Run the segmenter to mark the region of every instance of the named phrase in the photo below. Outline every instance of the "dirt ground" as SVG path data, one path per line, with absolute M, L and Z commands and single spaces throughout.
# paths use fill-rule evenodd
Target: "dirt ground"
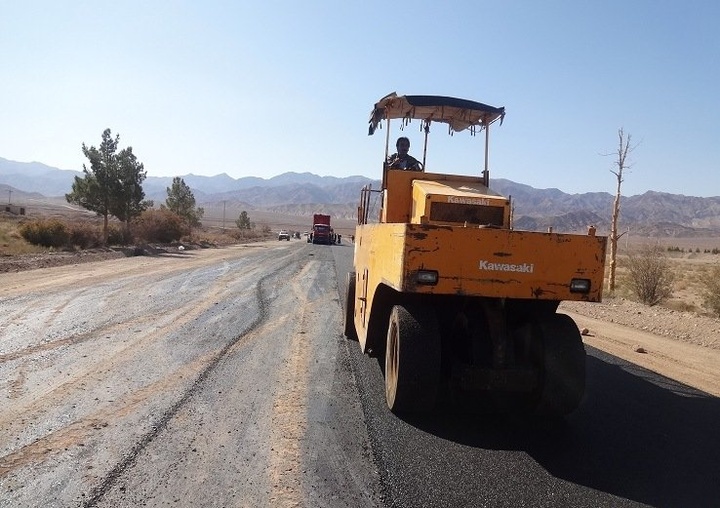
M 624 299 L 609 298 L 602 303 L 563 302 L 559 310 L 571 316 L 583 333 L 584 343 L 642 367 L 716 396 L 720 396 L 720 320 L 688 312 L 675 311 L 660 307 L 649 307 Z
M 692 312 L 677 311 L 658 306 L 648 307 L 624 298 L 607 298 L 601 303 L 564 302 L 559 310 L 571 316 L 583 332 L 583 341 L 588 345 L 716 396 L 720 395 L 720 320 Z M 30 291 L 29 281 L 38 279 L 22 274 L 28 270 L 64 266 L 70 267 L 81 263 L 123 258 L 130 253 L 120 251 L 98 250 L 84 253 L 58 253 L 8 257 L 0 258 L 0 299 L 9 291 Z M 102 281 L 103 264 L 99 263 L 93 273 Z M 106 269 L 113 270 L 110 262 Z

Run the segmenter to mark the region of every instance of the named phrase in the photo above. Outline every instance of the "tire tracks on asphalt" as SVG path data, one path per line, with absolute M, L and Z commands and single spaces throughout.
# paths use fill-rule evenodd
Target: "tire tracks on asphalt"
M 11 384 L 15 401 L 11 410 L 0 418 L 0 427 L 8 420 L 17 419 L 21 413 L 26 413 L 45 406 L 47 397 L 52 397 L 56 404 L 73 391 L 79 389 L 91 381 L 103 381 L 99 373 L 118 369 L 118 364 L 132 362 L 132 354 L 129 358 L 127 353 L 136 354 L 145 348 L 147 344 L 170 335 L 201 315 L 213 306 L 214 302 L 231 294 L 235 290 L 223 287 L 226 280 L 236 276 L 230 273 L 217 280 L 206 294 L 202 295 L 200 305 L 194 300 L 163 317 L 158 325 L 145 333 L 131 335 L 127 342 L 113 342 L 115 350 L 110 355 L 107 344 L 99 345 L 105 353 L 100 361 L 90 358 L 84 366 L 75 369 L 72 379 L 63 381 L 58 378 L 43 388 L 41 394 L 34 390 L 31 400 L 24 403 L 21 399 L 20 388 L 27 375 L 25 364 L 19 366 L 18 376 Z M 0 364 L 14 360 L 23 359 L 64 347 L 78 345 L 85 342 L 96 340 L 101 342 L 127 331 L 129 324 L 135 329 L 148 327 L 159 320 L 156 316 L 150 315 L 107 325 L 91 331 L 50 342 L 36 345 L 17 352 L 0 355 Z
M 103 373 L 117 371 L 120 364 L 133 362 L 132 356 L 128 357 L 127 353 L 140 354 L 152 342 L 175 332 L 213 306 L 216 300 L 230 296 L 236 289 L 227 286 L 227 281 L 239 277 L 225 265 L 226 273 L 215 281 L 207 293 L 189 302 L 163 318 L 162 325 L 145 334 L 133 335 L 123 344 L 119 343 L 113 355 L 104 354 L 102 360 L 98 361 L 94 358 L 88 358 L 82 366 L 75 365 L 72 379 L 66 380 L 57 375 L 39 391 L 35 390 L 23 400 L 23 387 L 28 376 L 27 362 L 17 365 L 15 378 L 6 382 L 9 395 L 14 401 L 9 411 L 0 413 L 0 428 L 16 423 L 43 419 L 44 409 L 51 398 L 53 406 L 63 405 L 63 400 L 67 400 L 66 407 L 73 402 L 69 399 L 73 393 L 87 390 L 86 386 L 102 383 L 106 378 Z M 144 328 L 158 319 L 151 315 L 138 318 L 133 318 L 62 339 L 38 345 L 0 356 L 0 365 L 17 359 L 26 360 L 41 353 L 57 350 L 63 347 L 77 345 L 101 336 L 108 338 L 128 329 L 131 324 L 135 328 Z M 128 397 L 123 397 L 97 416 L 85 417 L 70 424 L 78 428 L 93 426 L 81 424 L 83 420 L 93 421 L 101 417 L 112 422 L 113 412 L 116 416 L 128 412 L 122 400 L 130 400 L 129 407 L 137 407 L 139 394 L 151 395 L 170 388 L 174 385 L 161 378 L 148 385 L 133 389 Z M 0 476 L 9 471 L 8 464 L 13 464 L 13 468 L 27 463 L 27 461 L 17 461 L 18 457 L 39 455 L 24 451 L 37 448 L 39 443 L 53 443 L 52 433 L 62 433 L 62 427 L 19 447 L 17 441 L 10 443 L 13 449 L 0 460 L 6 467 L 0 467 Z M 210 362 L 211 353 L 173 372 L 162 373 L 169 379 L 174 380 L 176 384 L 198 372 Z M 259 268 L 251 267 L 242 277 L 250 279 Z M 290 258 L 286 255 L 278 258 L 277 262 L 287 264 L 291 262 Z M 91 346 L 95 350 L 107 351 L 107 346 Z M 65 308 L 69 299 L 63 299 L 59 306 Z M 91 355 L 81 355 L 85 359 Z M 61 437 L 58 442 L 66 442 Z
M 254 288 L 258 305 L 258 312 L 254 319 L 243 332 L 227 344 L 213 356 L 207 365 L 180 398 L 165 411 L 152 427 L 150 431 L 140 438 L 123 458 L 105 476 L 98 485 L 91 489 L 87 497 L 82 503 L 82 507 L 92 507 L 96 505 L 118 480 L 124 472 L 130 468 L 144 449 L 162 432 L 174 417 L 202 387 L 208 378 L 223 359 L 242 341 L 258 336 L 256 332 L 261 325 L 266 322 L 269 312 L 270 299 L 265 286 L 271 279 L 279 277 L 278 273 L 290 265 L 299 261 L 299 256 L 296 252 L 289 256 L 285 256 L 275 261 L 274 266 L 255 284 Z

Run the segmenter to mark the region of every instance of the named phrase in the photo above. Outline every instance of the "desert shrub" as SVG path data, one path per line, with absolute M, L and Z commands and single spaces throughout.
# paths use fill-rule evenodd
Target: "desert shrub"
M 71 246 L 83 249 L 93 248 L 102 245 L 102 233 L 99 227 L 95 224 L 84 222 L 77 222 L 69 225 L 69 238 L 68 242 Z
M 643 246 L 639 251 L 628 256 L 628 269 L 630 286 L 640 302 L 652 306 L 661 302 L 672 295 L 674 274 L 660 246 Z
M 108 230 L 108 245 L 130 245 L 133 241 L 132 235 L 128 229 L 125 226 L 109 225 Z
M 22 222 L 11 220 L 5 220 L 0 215 L 0 256 L 7 256 L 40 252 L 45 249 L 38 245 L 33 244 L 24 239 L 19 230 L 19 226 Z
M 36 220 L 24 223 L 19 226 L 19 232 L 22 237 L 30 243 L 46 247 L 60 248 L 68 244 L 70 237 L 70 233 L 66 224 L 59 220 L 55 219 L 48 219 L 46 220 Z
M 236 243 L 239 236 L 234 234 L 235 231 L 240 231 L 233 228 L 224 229 L 218 228 L 205 228 L 197 232 L 195 243 L 199 244 L 202 247 L 216 247 Z
M 238 241 L 255 241 L 263 239 L 266 235 L 261 231 L 254 229 L 238 229 L 234 230 L 230 230 L 229 235 L 234 239 Z
M 715 315 L 720 317 L 720 266 L 715 266 L 711 271 L 707 278 L 702 281 L 702 295 L 703 307 Z
M 135 233 L 137 237 L 147 242 L 168 243 L 179 240 L 185 235 L 189 233 L 189 229 L 186 223 L 181 217 L 167 209 L 150 209 L 145 211 L 135 220 L 134 227 Z

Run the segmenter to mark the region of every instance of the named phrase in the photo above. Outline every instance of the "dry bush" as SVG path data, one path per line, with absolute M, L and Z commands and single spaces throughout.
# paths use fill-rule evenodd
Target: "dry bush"
M 70 231 L 65 223 L 57 219 L 38 219 L 21 224 L 18 229 L 21 236 L 30 243 L 45 247 L 60 248 L 68 245 L 70 237 Z
M 22 237 L 18 230 L 19 226 L 19 221 L 12 219 L 8 220 L 4 217 L 0 216 L 0 255 L 4 256 L 8 256 L 35 253 L 44 252 L 44 248 L 30 243 Z
M 226 229 L 216 228 L 204 228 L 195 234 L 195 242 L 202 246 L 223 246 L 235 244 L 238 241 L 237 230 L 233 228 Z
M 134 225 L 134 229 L 138 238 L 148 242 L 169 243 L 180 240 L 184 235 L 189 234 L 189 229 L 186 223 L 181 217 L 167 209 L 150 209 L 143 212 L 140 217 L 135 220 Z
M 628 256 L 628 271 L 630 286 L 640 302 L 652 306 L 658 304 L 672 295 L 674 274 L 662 248 L 658 245 L 643 246 L 637 253 L 633 253 Z
M 102 232 L 98 225 L 90 222 L 77 222 L 69 224 L 69 244 L 80 249 L 96 248 L 102 245 Z
M 716 316 L 720 316 L 720 266 L 715 266 L 710 272 L 709 276 L 703 281 L 702 298 L 703 296 L 703 307 L 705 308 Z
M 235 240 L 240 241 L 256 241 L 261 240 L 268 236 L 269 232 L 259 231 L 255 229 L 237 229 L 235 230 L 231 230 L 230 234 Z
M 108 245 L 118 245 L 125 246 L 129 245 L 133 243 L 133 239 L 132 235 L 125 226 L 109 225 L 108 230 Z

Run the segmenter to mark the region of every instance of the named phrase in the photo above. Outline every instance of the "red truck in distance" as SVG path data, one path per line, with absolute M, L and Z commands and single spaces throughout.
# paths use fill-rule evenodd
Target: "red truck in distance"
M 320 214 L 314 214 L 313 219 L 313 223 L 309 239 L 312 244 L 325 244 L 329 245 L 333 243 L 334 234 L 330 224 L 330 215 Z

